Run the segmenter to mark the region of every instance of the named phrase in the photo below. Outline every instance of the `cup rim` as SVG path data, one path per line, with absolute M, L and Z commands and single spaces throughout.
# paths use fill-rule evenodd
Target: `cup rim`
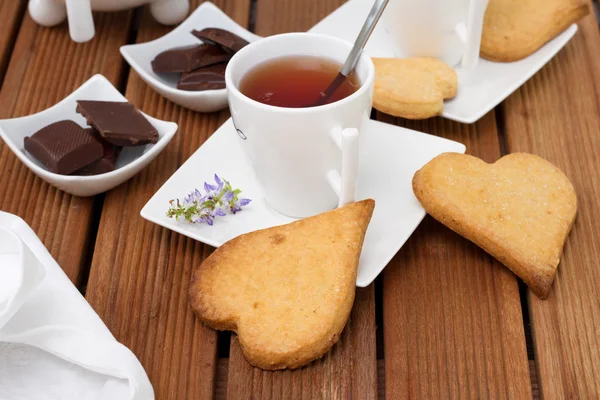
M 233 95 L 238 96 L 252 105 L 267 111 L 275 111 L 292 113 L 297 114 L 308 113 L 318 111 L 324 111 L 341 106 L 359 97 L 373 85 L 375 72 L 374 65 L 371 58 L 363 52 L 360 57 L 359 62 L 364 58 L 367 66 L 367 76 L 364 82 L 361 82 L 360 88 L 349 96 L 335 102 L 319 106 L 306 107 L 300 108 L 273 106 L 265 104 L 252 99 L 243 94 L 233 83 L 231 66 L 242 56 L 251 51 L 256 44 L 266 41 L 274 41 L 289 37 L 309 36 L 315 38 L 338 42 L 339 45 L 348 47 L 348 51 L 352 48 L 353 44 L 342 39 L 328 35 L 305 32 L 294 32 L 270 36 L 256 41 L 249 44 L 236 53 L 229 62 L 226 69 L 225 74 L 226 87 L 229 95 Z

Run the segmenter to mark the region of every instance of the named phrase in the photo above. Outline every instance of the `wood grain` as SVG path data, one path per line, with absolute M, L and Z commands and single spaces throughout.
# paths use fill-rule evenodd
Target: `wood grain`
M 332 12 L 345 2 L 345 0 L 308 0 L 304 1 L 298 0 L 261 0 L 257 2 L 255 33 L 262 36 L 267 36 L 280 33 L 293 32 L 303 32 L 308 30 L 313 26 Z
M 507 146 L 511 152 L 522 151 L 540 155 L 561 168 L 573 182 L 578 198 L 578 216 L 565 248 L 550 296 L 543 302 L 530 292 L 528 296 L 537 370 L 542 397 L 547 399 L 578 398 L 600 398 L 600 298 L 597 291 L 600 286 L 600 228 L 597 223 L 600 219 L 600 180 L 597 173 L 600 156 L 600 143 L 597 136 L 600 131 L 600 69 L 600 39 L 596 19 L 591 14 L 580 23 L 580 31 L 564 49 L 544 68 L 506 101 L 504 105 Z
M 531 390 L 521 308 L 517 280 L 513 274 L 476 246 L 462 238 L 429 217 L 425 220 L 384 271 L 383 296 L 385 373 L 385 393 L 389 399 L 404 398 L 531 398 Z M 469 153 L 480 157 L 489 162 L 497 159 L 500 153 L 494 113 L 490 112 L 475 125 L 463 125 L 438 118 L 416 122 L 394 119 L 378 113 L 378 119 L 434 134 L 464 143 Z
M 161 154 L 145 169 L 133 178 L 107 194 L 104 202 L 92 265 L 87 288 L 86 297 L 118 340 L 130 348 L 141 361 L 154 387 L 156 399 L 211 399 L 215 390 L 214 380 L 217 366 L 217 332 L 202 325 L 194 316 L 188 303 L 188 293 L 191 271 L 212 251 L 210 247 L 143 220 L 138 214 L 146 202 L 176 170 L 228 117 L 228 112 L 205 114 L 193 112 L 176 105 L 157 94 L 142 81 L 135 71 L 131 71 L 127 83 L 126 97 L 143 111 L 157 118 L 176 122 L 180 126 L 177 134 Z M 145 42 L 163 35 L 171 29 L 155 23 L 146 6 L 143 11 L 136 42 Z M 245 0 L 224 0 L 215 3 L 244 26 L 249 16 L 249 2 Z M 202 182 L 190 182 L 191 190 Z M 192 2 L 193 9 L 200 4 L 199 0 Z
M 252 367 L 244 358 L 236 335 L 232 336 L 228 374 L 227 399 L 234 399 L 330 399 L 375 399 L 377 395 L 377 371 L 375 341 L 375 317 L 373 285 L 366 288 L 357 289 L 355 304 L 348 322 L 337 344 L 322 358 L 301 369 L 292 371 L 265 371 Z
M 89 43 L 77 44 L 70 40 L 66 24 L 53 28 L 39 27 L 27 14 L 23 20 L 0 94 L 0 118 L 9 118 L 33 114 L 54 105 L 96 73 L 102 73 L 116 85 L 123 65 L 117 48 L 126 42 L 131 13 L 96 14 L 96 38 Z M 25 167 L 0 139 L 0 209 L 20 216 L 28 222 L 73 282 L 79 285 L 84 267 L 84 258 L 88 245 L 92 215 L 93 199 L 76 197 L 66 194 L 44 182 Z
M 0 25 L 0 86 L 1 86 L 14 43 L 26 6 L 26 0 L 0 0 L 0 14 L 2 22 Z
M 227 393 L 229 399 L 349 399 L 373 399 L 377 397 L 377 379 L 374 290 L 373 285 L 366 288 L 357 290 L 353 311 L 338 343 L 321 359 L 299 370 L 271 372 L 260 370 L 249 365 L 243 357 L 237 338 L 233 335 L 231 344 Z M 292 31 L 305 31 L 340 5 L 344 1 L 292 0 L 281 1 L 273 0 L 261 0 L 257 5 L 256 33 L 263 36 Z
M 228 358 L 219 358 L 218 363 L 218 370 L 215 394 L 215 400 L 221 400 L 226 399 L 227 385 L 227 376 L 229 360 Z M 378 391 L 377 400 L 386 400 L 385 391 L 385 361 L 382 359 L 377 359 L 377 381 Z M 535 372 L 535 363 L 533 360 L 529 360 L 529 368 L 532 387 L 532 399 L 537 400 L 540 398 L 539 393 L 537 379 Z

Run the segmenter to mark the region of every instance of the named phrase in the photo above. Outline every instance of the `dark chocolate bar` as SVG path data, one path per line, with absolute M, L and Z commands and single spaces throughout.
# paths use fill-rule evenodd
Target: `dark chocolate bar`
M 25 137 L 24 142 L 25 149 L 47 168 L 52 172 L 59 174 L 69 174 L 99 159 L 103 156 L 103 146 L 93 135 L 90 129 L 83 128 L 73 121 L 66 120 L 62 120 L 49 125 L 41 129 L 30 137 Z
M 187 73 L 182 73 L 182 74 L 177 86 L 178 89 L 189 91 L 198 91 L 222 89 L 225 89 L 225 71 L 227 64 L 223 63 L 203 68 Z
M 202 44 L 170 49 L 158 54 L 151 63 L 153 71 L 158 73 L 179 72 L 189 72 L 196 69 L 211 65 L 228 61 L 232 57 L 231 53 L 224 50 L 219 46 L 215 46 L 207 44 Z
M 226 50 L 235 53 L 244 47 L 249 44 L 249 42 L 231 32 L 217 28 L 206 28 L 199 31 L 193 29 L 192 34 L 206 43 L 220 46 Z
M 73 173 L 77 175 L 86 175 L 84 176 L 97 175 L 107 173 L 113 171 L 115 168 L 117 159 L 122 149 L 122 147 L 114 145 L 102 139 L 98 132 L 94 128 L 89 128 L 93 131 L 92 133 L 102 144 L 104 152 L 101 158 L 81 168 Z
M 77 100 L 77 112 L 84 116 L 89 124 L 97 130 L 103 139 L 115 145 L 124 147 L 144 145 L 150 143 L 156 143 L 158 140 L 158 132 L 142 114 L 131 103 L 125 102 L 93 101 L 83 100 Z

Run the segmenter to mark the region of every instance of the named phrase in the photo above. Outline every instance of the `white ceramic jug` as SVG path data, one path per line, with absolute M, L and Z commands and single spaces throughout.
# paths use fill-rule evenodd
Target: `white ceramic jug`
M 406 57 L 422 56 L 439 58 L 452 66 L 460 65 L 466 68 L 475 68 L 478 62 L 484 16 L 488 0 L 390 0 L 383 15 L 387 30 L 398 46 L 399 54 Z
M 36 22 L 44 26 L 54 26 L 68 18 L 70 37 L 77 42 L 85 42 L 91 40 L 95 33 L 92 11 L 117 11 L 135 7 L 145 4 L 150 4 L 152 14 L 157 21 L 163 24 L 170 25 L 179 23 L 187 16 L 189 9 L 189 0 L 29 0 L 29 13 Z

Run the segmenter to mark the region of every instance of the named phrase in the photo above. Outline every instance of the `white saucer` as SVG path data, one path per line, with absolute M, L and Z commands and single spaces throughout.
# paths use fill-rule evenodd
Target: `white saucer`
M 465 123 L 474 123 L 501 102 L 531 77 L 555 55 L 575 35 L 578 26 L 574 24 L 529 57 L 516 62 L 506 63 L 493 62 L 480 58 L 478 66 L 471 70 L 456 67 L 459 83 L 457 96 L 453 99 L 446 102 L 442 116 L 449 119 Z M 310 32 L 332 35 L 350 42 L 354 41 L 373 4 L 373 0 L 350 0 L 313 27 Z M 400 50 L 396 48 L 386 28 L 384 19 L 380 19 L 365 48 L 366 52 L 373 57 L 406 57 Z
M 228 30 L 251 42 L 259 38 L 236 23 L 217 7 L 208 1 L 200 5 L 189 17 L 176 28 L 164 36 L 150 42 L 140 44 L 121 46 L 120 51 L 124 58 L 146 83 L 163 96 L 177 104 L 195 111 L 206 112 L 218 111 L 227 107 L 227 89 L 200 91 L 184 91 L 176 88 L 180 74 L 157 74 L 152 70 L 151 62 L 159 53 L 172 48 L 203 43 L 191 34 L 191 30 L 201 30 L 208 27 L 217 27 Z
M 61 175 L 50 172 L 43 165 L 24 150 L 24 138 L 33 134 L 40 129 L 54 122 L 65 119 L 74 121 L 83 127 L 88 127 L 85 118 L 76 112 L 76 100 L 128 101 L 103 75 L 95 75 L 71 94 L 60 102 L 47 110 L 28 116 L 19 118 L 0 120 L 0 136 L 21 161 L 33 172 L 49 183 L 68 193 L 79 196 L 91 196 L 112 189 L 130 178 L 146 166 L 162 151 L 176 133 L 178 127 L 176 123 L 159 120 L 144 114 L 149 121 L 157 130 L 159 134 L 159 139 L 157 143 L 144 146 L 124 148 L 117 160 L 116 170 L 108 173 L 91 176 Z
M 253 171 L 239 145 L 239 138 L 230 118 L 189 158 L 146 204 L 140 213 L 143 218 L 212 246 L 216 247 L 241 234 L 256 230 L 292 222 L 293 220 L 274 211 L 266 204 Z M 357 194 L 358 199 L 373 198 L 376 202 L 375 210 L 365 238 L 357 279 L 357 286 L 365 287 L 373 281 L 414 231 L 425 215 L 424 210 L 413 195 L 412 180 L 414 173 L 433 157 L 444 152 L 465 152 L 465 145 L 438 137 L 371 120 L 364 135 L 359 174 Z M 166 216 L 170 200 L 184 197 L 197 187 L 202 192 L 204 181 L 212 182 L 215 173 L 230 182 L 234 188 L 242 189 L 242 197 L 253 199 L 251 203 L 237 214 L 217 218 L 213 226 L 174 221 Z

